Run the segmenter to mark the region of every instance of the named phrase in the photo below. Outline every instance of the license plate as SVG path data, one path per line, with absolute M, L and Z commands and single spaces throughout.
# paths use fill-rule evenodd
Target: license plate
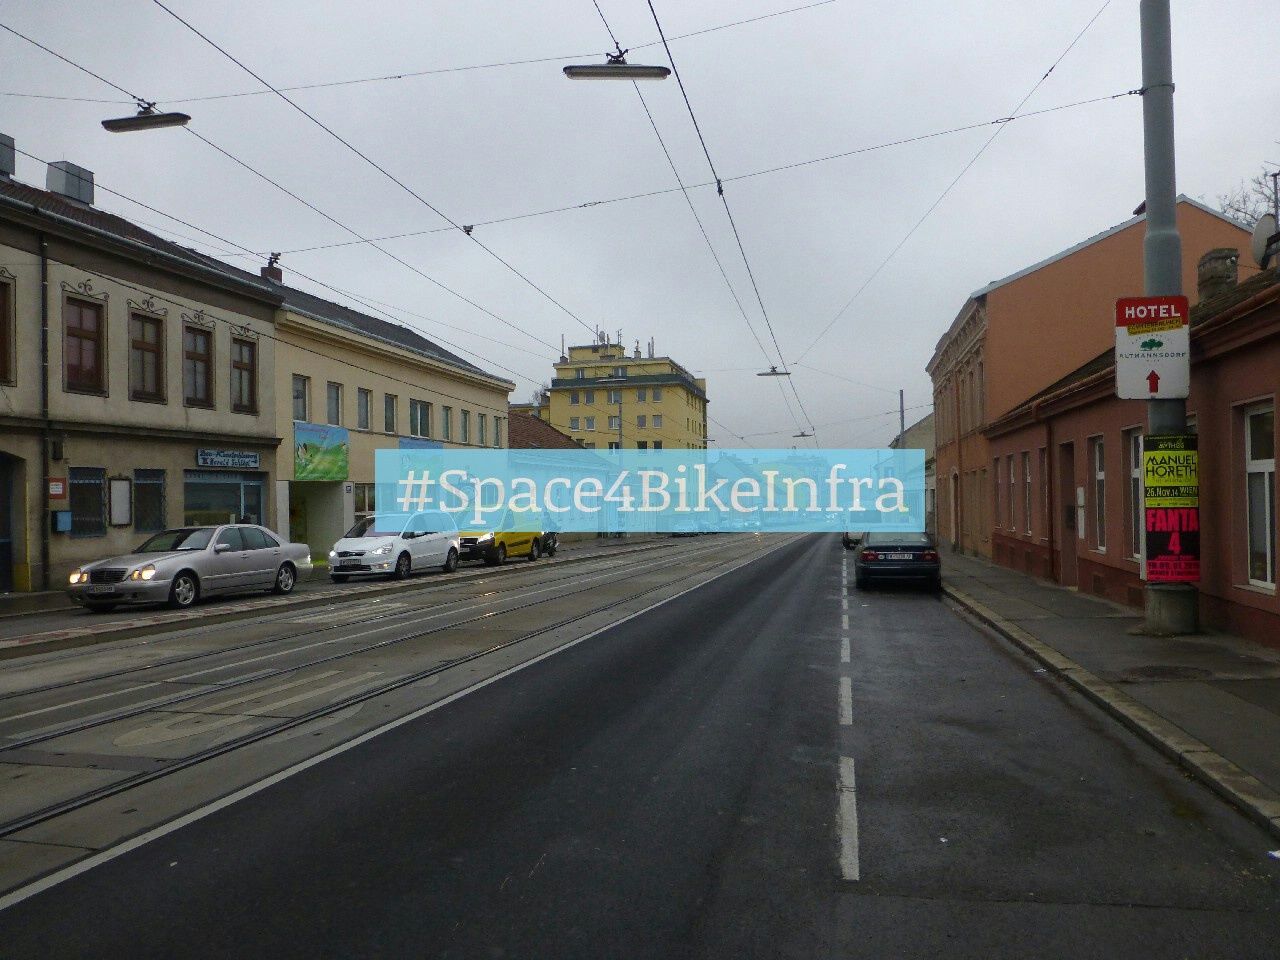
M 348 558 L 346 559 L 340 559 L 338 566 L 343 567 L 358 566 L 362 564 L 359 558 Z
M 111 585 L 92 585 L 88 587 L 88 593 L 93 594 L 111 594 L 115 592 L 115 587 Z
M 887 553 L 882 555 L 882 559 L 893 561 L 901 561 L 913 559 L 913 555 L 909 553 Z

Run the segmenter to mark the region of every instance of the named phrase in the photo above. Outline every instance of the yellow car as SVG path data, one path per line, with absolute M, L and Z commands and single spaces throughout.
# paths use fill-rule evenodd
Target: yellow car
M 515 525 L 509 512 L 493 530 L 464 530 L 459 533 L 460 560 L 483 560 L 487 566 L 503 565 L 508 558 L 523 557 L 534 562 L 543 555 L 553 556 L 558 548 L 558 539 L 555 533 L 523 531 L 512 530 Z

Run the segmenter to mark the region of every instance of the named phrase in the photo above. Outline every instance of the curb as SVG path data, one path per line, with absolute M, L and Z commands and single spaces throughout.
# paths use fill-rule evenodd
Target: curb
M 194 611 L 159 612 L 133 619 L 112 621 L 98 627 L 90 626 L 59 629 L 0 640 L 0 662 L 38 653 L 50 652 L 160 633 L 204 623 L 223 623 L 281 612 L 291 612 L 312 607 L 353 602 L 420 589 L 428 590 L 489 575 L 502 575 L 503 569 L 513 572 L 524 570 L 522 566 L 511 565 L 506 568 L 479 568 L 463 569 L 443 580 L 371 583 L 331 588 L 267 602 L 249 598 L 214 609 L 205 608 Z M 547 567 L 657 550 L 666 544 L 664 540 L 654 542 L 644 542 L 633 547 L 613 548 L 584 555 L 543 560 Z
M 967 594 L 949 585 L 944 585 L 944 593 L 966 611 L 1013 643 L 1161 752 L 1274 835 L 1280 836 L 1280 794 L 1159 714 L 1134 700 L 1111 683 L 1107 682 Z

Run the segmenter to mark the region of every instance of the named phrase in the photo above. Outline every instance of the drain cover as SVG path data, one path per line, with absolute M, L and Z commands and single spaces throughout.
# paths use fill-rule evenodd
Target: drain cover
M 1156 680 L 1193 680 L 1206 679 L 1213 676 L 1212 671 L 1203 668 L 1175 665 L 1155 664 L 1136 667 L 1125 671 L 1121 676 L 1122 681 L 1129 682 L 1136 682 Z

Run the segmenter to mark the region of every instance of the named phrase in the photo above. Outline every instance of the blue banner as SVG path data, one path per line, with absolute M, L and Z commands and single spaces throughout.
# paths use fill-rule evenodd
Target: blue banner
M 419 510 L 442 510 L 453 515 L 460 529 L 554 530 L 560 532 L 828 532 L 874 530 L 886 532 L 921 532 L 925 526 L 925 475 L 923 450 L 866 449 L 850 450 L 520 450 L 516 449 L 376 450 L 375 477 L 381 514 L 410 514 Z

